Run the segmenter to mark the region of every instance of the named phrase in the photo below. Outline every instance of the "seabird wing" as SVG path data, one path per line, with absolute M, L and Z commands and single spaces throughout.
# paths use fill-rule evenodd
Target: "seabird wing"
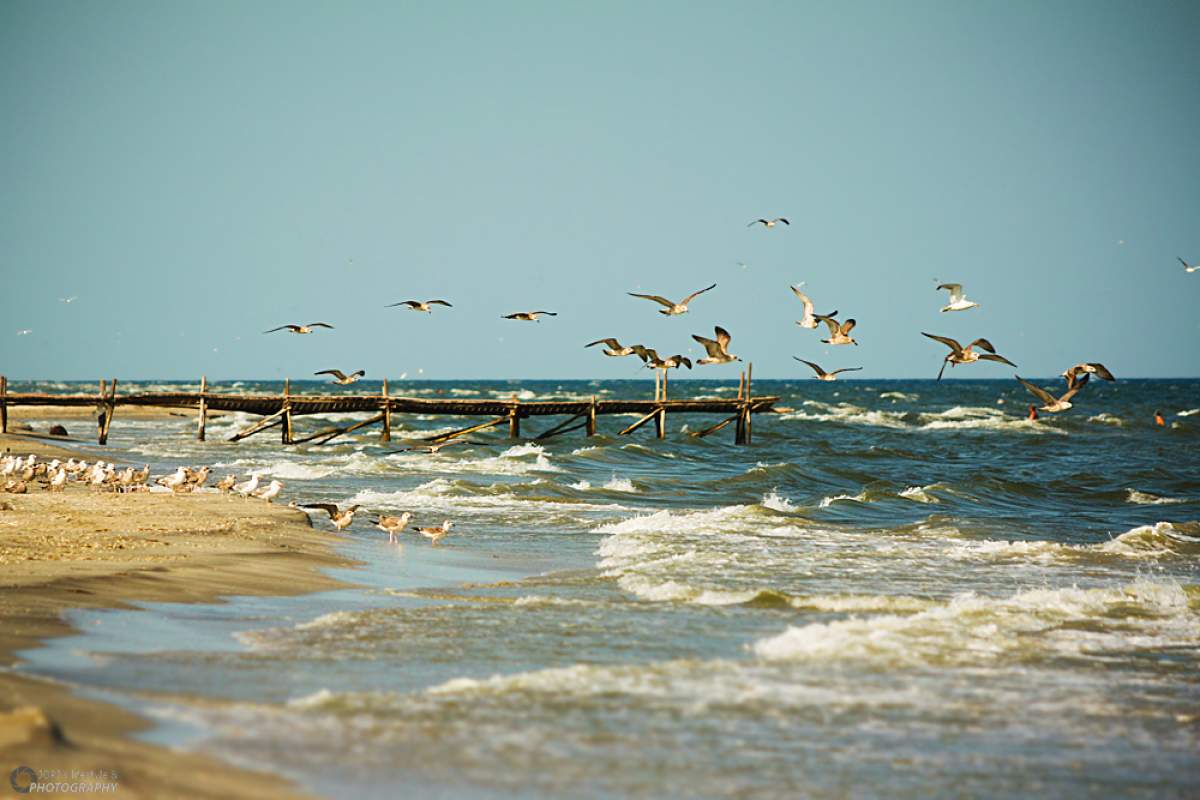
M 429 305 L 440 305 L 448 307 L 453 307 L 451 303 L 443 300 L 438 299 L 436 300 L 428 300 L 426 304 Z
M 277 327 L 264 332 L 264 334 L 278 331 L 287 329 L 288 330 L 298 330 L 300 326 L 296 325 L 289 325 L 291 324 Z
M 418 301 L 412 300 L 407 300 L 387 305 L 386 307 L 407 306 L 411 308 L 417 308 L 421 305 Z
M 1017 367 L 1017 365 L 1001 355 L 995 354 L 982 354 L 978 357 L 982 360 L 986 360 L 998 362 L 1010 365 L 1010 366 Z
M 754 220 L 748 223 L 747 227 L 750 227 L 756 224 L 762 223 L 764 226 L 768 225 L 768 220 L 759 218 L 761 219 Z
M 1191 271 L 1191 266 L 1185 260 L 1178 256 L 1177 259 L 1183 266 L 1187 270 Z
M 791 288 L 793 292 L 802 303 L 804 310 L 804 314 L 806 318 L 814 314 L 814 305 L 810 298 L 795 286 L 789 288 Z
M 962 352 L 962 347 L 955 339 L 922 332 L 922 335 L 942 343 L 950 348 L 954 353 L 958 353 Z
M 720 357 L 722 354 L 722 347 L 719 342 L 697 335 L 693 334 L 692 338 L 703 346 L 710 357 Z
M 333 329 L 335 327 L 327 323 L 319 322 L 309 323 L 308 327 L 312 328 L 315 327 L 321 327 L 329 329 Z
M 794 359 L 809 366 L 818 376 L 826 374 L 824 370 L 818 364 L 793 356 Z
M 829 374 L 835 375 L 839 374 L 843 372 L 855 371 L 859 371 L 864 368 L 860 367 L 858 368 L 840 368 Z
M 596 340 L 584 346 L 587 347 L 591 347 L 600 344 L 604 344 L 615 350 L 622 348 L 618 340 L 614 338 L 603 338 L 605 339 Z
M 814 319 L 825 323 L 829 329 L 831 336 L 836 336 L 839 331 L 839 324 L 833 315 L 821 315 L 814 315 Z
M 731 340 L 731 337 L 727 330 L 720 326 L 715 326 L 714 328 L 716 340 L 721 346 L 723 350 L 727 348 Z
M 851 318 L 846 320 L 840 327 L 840 333 L 844 335 L 848 334 L 856 325 L 856 319 Z
M 781 222 L 786 225 L 790 226 L 790 221 L 786 218 L 781 217 L 776 219 L 777 222 Z
M 1050 393 L 1024 379 L 1019 376 L 1015 376 L 1018 381 L 1032 394 L 1045 404 L 1050 405 L 1054 404 L 1056 400 Z
M 692 293 L 681 301 L 681 305 L 687 305 L 694 299 L 701 294 L 710 290 L 716 287 L 715 283 L 710 286 Z
M 1094 373 L 1099 378 L 1108 381 L 1115 381 L 1116 379 L 1108 369 L 1101 364 L 1093 362 L 1086 365 L 1091 368 L 1090 372 Z
M 325 503 L 311 503 L 307 504 L 299 504 L 301 508 L 319 509 L 328 513 L 331 519 L 339 512 L 339 510 L 336 505 Z
M 1085 373 L 1079 380 L 1072 382 L 1067 391 L 1061 396 L 1060 401 L 1065 402 L 1070 401 L 1088 382 L 1091 376 Z
M 316 372 L 313 375 L 322 375 L 326 374 L 334 376 L 337 380 L 344 380 L 348 377 L 338 369 L 330 369 Z M 359 372 L 354 374 L 361 374 Z
M 995 353 L 995 348 L 986 338 L 978 338 L 969 345 L 973 347 L 977 345 L 983 349 L 990 353 Z
M 963 299 L 963 288 L 961 284 L 955 283 L 943 283 L 936 288 L 939 290 L 947 290 L 949 293 L 949 300 L 950 304 L 957 303 Z
M 672 302 L 661 296 L 645 294 L 631 293 L 626 293 L 635 297 L 651 300 L 668 308 L 674 308 L 675 304 Z

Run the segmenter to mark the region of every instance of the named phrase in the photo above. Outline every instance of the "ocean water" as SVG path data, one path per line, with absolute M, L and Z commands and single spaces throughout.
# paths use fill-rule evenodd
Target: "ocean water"
M 360 514 L 339 547 L 363 566 L 336 572 L 358 587 L 295 598 L 235 598 L 227 603 L 79 613 L 80 633 L 28 654 L 29 667 L 145 713 L 159 724 L 147 736 L 285 775 L 330 797 L 960 797 L 1179 797 L 1200 795 L 1200 381 L 1092 382 L 1069 413 L 1025 421 L 1028 397 L 1015 381 L 757 381 L 756 393 L 779 394 L 789 413 L 756 416 L 753 446 L 735 447 L 731 427 L 703 441 L 687 435 L 716 418 L 669 415 L 665 441 L 647 429 L 619 438 L 626 418 L 600 418 L 601 436 L 513 442 L 497 429 L 435 455 L 399 451 L 404 439 L 469 424 L 455 419 L 396 417 L 395 442 L 382 446 L 372 428 L 324 447 L 282 447 L 273 431 L 235 445 L 222 439 L 253 420 L 236 414 L 209 422 L 209 443 L 194 442 L 194 417 L 113 422 L 109 449 L 114 457 L 167 470 L 182 462 L 285 481 L 282 501 L 360 503 L 372 512 L 413 511 L 418 524 L 457 523 L 436 549 L 409 532 L 394 546 Z M 521 382 L 393 385 L 393 394 L 540 398 L 649 396 L 648 382 Z M 733 395 L 734 383 L 679 380 L 672 396 Z M 522 431 L 532 436 L 555 421 L 531 420 Z M 278 385 L 246 383 L 242 391 L 279 391 Z M 301 431 L 324 423 L 301 418 Z

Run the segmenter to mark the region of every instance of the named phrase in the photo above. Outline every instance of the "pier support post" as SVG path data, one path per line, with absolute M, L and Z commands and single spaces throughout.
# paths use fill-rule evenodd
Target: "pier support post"
M 0 376 L 0 433 L 7 433 L 8 416 L 7 401 L 7 376 Z
M 513 406 L 510 410 L 508 415 L 509 427 L 509 438 L 520 438 L 520 414 L 518 406 Z
M 753 366 L 751 361 L 747 366 L 746 379 L 746 398 L 744 432 L 744 440 L 743 444 L 748 445 L 752 443 L 752 410 L 753 406 L 752 401 L 752 374 Z
M 593 394 L 588 411 L 586 430 L 586 436 L 591 437 L 595 436 L 597 431 L 596 420 L 597 413 L 596 408 L 596 398 Z
M 380 443 L 386 443 L 391 441 L 391 410 L 389 397 L 388 382 L 384 377 L 382 384 L 382 419 L 380 437 Z
M 205 441 L 206 437 L 206 426 L 207 410 L 206 391 L 207 385 L 206 376 L 202 376 L 200 384 L 200 393 L 198 405 L 197 436 L 197 441 Z
M 290 379 L 285 378 L 285 385 L 281 410 L 283 414 L 281 429 L 281 444 L 293 444 L 293 422 L 290 401 Z
M 113 378 L 111 382 L 111 390 L 106 392 L 106 384 L 105 380 L 100 380 L 101 400 L 102 409 L 98 419 L 98 444 L 106 445 L 110 427 L 115 408 L 115 400 L 117 384 L 117 379 Z
M 656 438 L 661 439 L 665 439 L 665 408 L 659 408 L 654 416 L 655 424 Z

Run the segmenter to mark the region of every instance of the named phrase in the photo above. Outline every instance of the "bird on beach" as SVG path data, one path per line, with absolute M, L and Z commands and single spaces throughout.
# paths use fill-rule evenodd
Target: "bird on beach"
M 1087 383 L 1090 376 L 1086 374 L 1076 382 L 1063 394 L 1058 399 L 1046 391 L 1019 376 L 1014 377 L 1033 395 L 1044 403 L 1040 410 L 1050 413 L 1056 413 L 1068 410 L 1072 407 L 1072 399 Z M 1036 415 L 1030 418 L 1036 419 Z
M 1077 364 L 1064 371 L 1061 375 L 1068 382 L 1068 388 L 1073 387 L 1080 375 L 1085 375 L 1089 374 L 1094 375 L 1098 378 L 1112 382 L 1116 380 L 1112 373 L 1102 364 L 1092 362 Z
M 356 512 L 361 507 L 358 505 L 354 505 L 343 511 L 339 509 L 336 505 L 327 503 L 311 503 L 307 504 L 298 504 L 301 509 L 318 509 L 326 512 L 335 528 L 340 532 L 350 525 Z
M 232 487 L 233 491 L 243 496 L 247 496 L 254 492 L 259 487 L 260 478 L 258 474 L 254 474 L 248 481 L 236 485 Z
M 227 493 L 232 490 L 237 481 L 237 475 L 231 474 L 223 478 L 216 484 L 216 488 L 222 493 Z
M 179 466 L 174 474 L 156 479 L 155 483 L 165 487 L 173 491 L 187 483 L 187 471 L 185 467 Z
M 650 300 L 666 307 L 658 310 L 659 313 L 668 316 L 679 315 L 687 313 L 690 302 L 700 295 L 716 287 L 715 283 L 706 288 L 696 291 L 686 297 L 678 303 L 673 302 L 661 296 L 656 295 L 633 293 L 626 293 L 631 296 Z
M 283 483 L 277 480 L 272 480 L 269 485 L 254 492 L 253 496 L 264 500 L 269 503 L 279 494 L 283 487 Z
M 389 542 L 395 542 L 397 534 L 401 533 L 407 526 L 412 517 L 412 513 L 407 511 L 397 516 L 380 515 L 377 519 L 373 521 L 376 527 L 388 533 L 389 537 Z
M 436 546 L 439 541 L 449 533 L 454 523 L 448 520 L 444 520 L 443 524 L 438 527 L 415 527 L 414 530 L 431 540 L 432 545 Z
M 200 488 L 204 486 L 208 479 L 210 472 L 210 467 L 206 465 L 198 470 L 194 470 L 185 469 L 186 477 L 186 482 L 190 485 L 196 488 Z
M 1200 270 L 1200 263 L 1196 264 L 1190 264 L 1180 257 L 1177 258 L 1183 266 L 1186 272 L 1191 273 Z
M 365 375 L 365 370 L 359 370 L 348 375 L 343 373 L 337 369 L 328 369 L 320 371 L 314 373 L 314 375 L 329 375 L 333 376 L 333 383 L 340 385 L 348 385 L 356 382 Z
M 923 332 L 924 336 L 942 343 L 950 348 L 951 352 L 945 357 L 941 368 L 938 373 L 937 380 L 941 379 L 947 364 L 952 366 L 971 363 L 981 360 L 997 361 L 1015 367 L 1015 364 L 1002 356 L 995 354 L 995 348 L 989 341 L 983 338 L 978 338 L 965 347 L 952 338 L 939 336 Z M 975 352 L 973 348 L 977 345 L 988 353 L 982 354 Z
M 693 334 L 692 338 L 703 346 L 707 352 L 707 357 L 697 360 L 697 365 L 720 364 L 743 360 L 740 357 L 730 354 L 728 348 L 731 338 L 730 333 L 720 326 L 715 326 L 714 330 L 716 339 L 711 339 Z
M 597 340 L 585 345 L 585 349 L 600 344 L 605 344 L 606 348 L 602 350 L 606 356 L 618 357 L 631 355 L 635 353 L 635 346 L 622 346 L 616 338 L 606 338 Z
M 962 285 L 958 283 L 944 283 L 937 286 L 937 290 L 947 290 L 949 293 L 949 304 L 940 309 L 941 312 L 959 311 L 966 310 L 971 308 L 978 307 L 979 304 L 966 299 Z
M 291 324 L 286 324 L 264 332 L 264 334 L 284 330 L 297 334 L 309 334 L 314 332 L 314 328 L 322 327 L 333 330 L 333 326 L 322 322 L 316 322 L 305 325 Z
M 852 318 L 840 323 L 834 318 L 837 312 L 827 315 L 814 314 L 814 319 L 826 324 L 830 332 L 830 338 L 819 340 L 823 343 L 834 345 L 858 345 L 857 341 L 849 336 L 849 332 L 856 326 L 856 320 Z
M 824 371 L 818 364 L 793 356 L 794 359 L 809 366 L 816 373 L 815 379 L 831 382 L 834 381 L 839 373 L 851 371 L 858 371 L 863 369 L 862 367 L 854 368 L 842 368 L 829 372 Z
M 796 321 L 797 326 L 807 329 L 816 329 L 818 325 L 817 317 L 814 312 L 815 308 L 813 303 L 809 297 L 800 290 L 804 283 L 790 287 L 793 292 L 802 303 L 803 307 L 803 316 L 801 320 Z M 837 316 L 838 311 L 836 310 L 827 315 L 821 315 L 830 318 Z
M 774 227 L 779 223 L 790 226 L 790 222 L 787 218 L 779 217 L 780 218 L 768 219 L 762 218 L 751 221 L 747 226 L 748 227 L 758 224 L 762 224 L 766 229 L 770 229 Z
M 390 304 L 386 307 L 406 306 L 413 311 L 418 311 L 428 313 L 432 313 L 431 305 L 439 305 L 447 307 L 453 307 L 452 304 L 444 300 L 437 299 L 433 299 L 422 302 L 415 300 L 408 300 Z
M 557 316 L 557 312 L 541 311 L 532 311 L 530 312 L 519 312 L 502 316 L 501 318 L 522 321 L 528 321 L 541 322 L 538 318 L 540 315 L 553 316 Z

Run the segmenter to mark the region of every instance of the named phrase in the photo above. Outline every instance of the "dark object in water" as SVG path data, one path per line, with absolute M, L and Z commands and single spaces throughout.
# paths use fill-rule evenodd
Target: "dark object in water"
M 17 422 L 9 425 L 10 430 L 20 432 L 30 433 L 35 431 L 32 425 L 27 423 Z
M 49 434 L 53 436 L 61 436 L 65 437 L 69 435 L 68 432 L 64 426 L 60 424 L 56 424 L 49 429 Z

